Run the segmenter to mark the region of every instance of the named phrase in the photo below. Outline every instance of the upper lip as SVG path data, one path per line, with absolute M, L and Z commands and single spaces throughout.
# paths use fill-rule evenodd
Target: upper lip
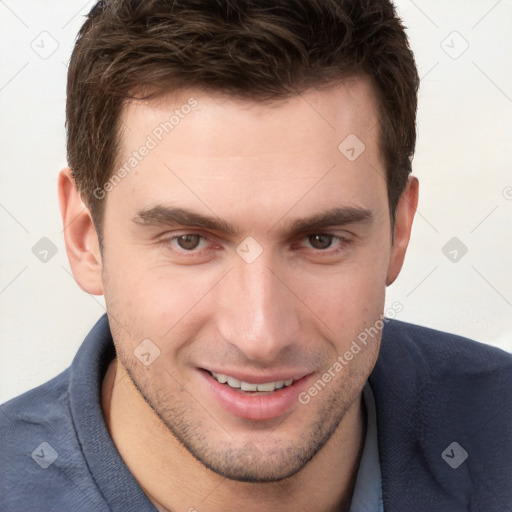
M 202 368 L 211 373 L 223 374 L 234 378 L 240 381 L 253 384 L 262 384 L 272 382 L 284 381 L 291 380 L 296 381 L 310 374 L 312 372 L 304 371 L 290 370 L 277 373 L 257 374 L 238 370 L 210 368 Z

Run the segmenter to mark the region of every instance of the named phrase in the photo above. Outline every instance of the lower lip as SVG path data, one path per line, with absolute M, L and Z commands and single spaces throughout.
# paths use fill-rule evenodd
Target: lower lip
M 307 381 L 310 376 L 306 376 L 296 381 L 290 386 L 271 392 L 263 394 L 257 394 L 247 393 L 233 388 L 226 384 L 222 384 L 212 377 L 208 371 L 202 370 L 201 373 L 214 397 L 220 404 L 223 408 L 235 416 L 246 419 L 258 421 L 271 420 L 284 414 L 291 411 L 298 402 L 298 397 L 301 392 L 307 385 Z

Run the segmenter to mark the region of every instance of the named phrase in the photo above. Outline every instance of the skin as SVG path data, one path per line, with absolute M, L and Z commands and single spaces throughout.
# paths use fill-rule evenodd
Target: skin
M 151 500 L 162 510 L 232 511 L 344 510 L 349 506 L 364 441 L 365 415 L 361 391 L 375 363 L 381 339 L 377 336 L 306 405 L 297 401 L 273 419 L 240 418 L 217 402 L 200 368 L 238 372 L 248 377 L 294 373 L 305 378 L 305 391 L 319 379 L 365 328 L 373 326 L 384 310 L 385 288 L 395 280 L 403 263 L 417 203 L 418 181 L 411 177 L 397 207 L 393 243 L 384 168 L 379 150 L 376 99 L 369 82 L 357 77 L 324 91 L 312 90 L 278 103 L 266 104 L 212 95 L 200 90 L 187 90 L 149 102 L 129 102 L 124 110 L 119 161 L 124 163 L 154 129 L 192 96 L 199 103 L 105 198 L 103 255 L 89 214 L 67 169 L 60 173 L 59 190 L 68 256 L 77 283 L 90 294 L 104 294 L 117 356 L 108 369 L 103 385 L 102 403 L 107 427 L 126 464 Z M 185 223 L 173 225 L 139 221 L 141 214 L 159 205 L 184 209 L 231 224 L 234 233 Z M 291 232 L 293 224 L 337 208 L 366 213 L 364 220 L 311 227 L 307 231 Z M 349 134 L 355 134 L 367 147 L 352 163 L 337 148 Z M 135 348 L 148 338 L 161 352 L 147 367 L 135 356 Z M 242 244 L 251 235 L 263 252 L 249 264 L 235 250 L 243 246 L 254 256 L 255 247 Z M 171 240 L 189 234 L 201 237 Z

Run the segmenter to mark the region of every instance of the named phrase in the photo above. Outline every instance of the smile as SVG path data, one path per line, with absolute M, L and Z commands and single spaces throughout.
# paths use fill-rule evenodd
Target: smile
M 232 388 L 242 390 L 240 391 L 255 392 L 272 392 L 292 385 L 294 381 L 292 379 L 288 380 L 284 380 L 262 383 L 257 384 L 241 381 L 231 376 L 214 372 L 210 372 L 214 379 L 216 379 L 219 383 L 228 385 Z
M 231 415 L 248 420 L 259 421 L 270 420 L 288 413 L 296 409 L 299 403 L 298 396 L 307 386 L 314 374 L 299 370 L 295 371 L 289 369 L 280 373 L 262 375 L 248 374 L 244 372 L 230 371 L 226 369 L 225 373 L 203 369 L 197 373 L 204 379 L 204 390 L 212 399 L 213 403 L 218 405 L 225 411 Z M 236 377 L 229 374 L 234 373 Z

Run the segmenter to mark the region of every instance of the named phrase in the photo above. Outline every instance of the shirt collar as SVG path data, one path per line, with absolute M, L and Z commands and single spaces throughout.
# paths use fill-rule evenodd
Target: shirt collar
M 355 487 L 350 508 L 350 512 L 384 512 L 382 497 L 382 487 L 377 432 L 377 423 L 375 402 L 373 392 L 368 381 L 363 389 L 363 396 L 367 414 L 367 427 L 364 447 L 357 475 Z
M 70 405 L 77 434 L 86 460 L 100 490 L 112 509 L 127 512 L 147 510 L 156 510 L 137 483 L 120 456 L 111 439 L 103 418 L 101 408 L 101 386 L 108 364 L 116 356 L 106 314 L 105 314 L 93 328 L 80 348 L 71 366 L 70 393 Z M 367 415 L 367 426 L 365 440 L 351 505 L 350 512 L 383 512 L 381 474 L 378 448 L 376 411 L 373 393 L 368 381 L 363 389 L 363 397 Z

